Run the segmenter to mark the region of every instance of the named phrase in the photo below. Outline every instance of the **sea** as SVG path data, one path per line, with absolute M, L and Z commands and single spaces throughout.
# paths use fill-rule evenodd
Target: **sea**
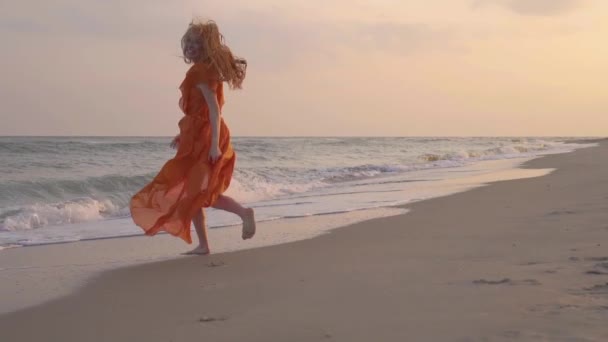
M 448 194 L 454 191 L 441 185 L 447 180 L 464 177 L 468 174 L 493 171 L 490 161 L 511 160 L 526 160 L 548 154 L 569 152 L 589 145 L 583 138 L 555 137 L 234 137 L 233 143 L 237 156 L 236 169 L 227 195 L 255 209 L 257 220 L 261 222 L 352 212 L 396 206 Z M 169 146 L 171 137 L 0 137 L 0 250 L 27 246 L 142 235 L 142 230 L 132 223 L 128 207 L 130 198 L 154 177 L 163 164 L 176 153 Z M 219 229 L 239 224 L 239 217 L 214 209 L 208 209 L 208 224 L 210 229 Z

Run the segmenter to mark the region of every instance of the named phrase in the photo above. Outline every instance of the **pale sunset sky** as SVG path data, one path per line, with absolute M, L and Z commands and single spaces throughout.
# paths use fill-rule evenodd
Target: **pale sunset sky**
M 2 44 L 0 90 L 0 135 L 105 135 L 168 136 L 178 133 L 177 123 L 182 114 L 177 106 L 180 84 L 188 67 L 180 57 L 180 38 L 193 17 L 215 19 L 234 53 L 249 60 L 248 75 L 242 91 L 228 91 L 223 114 L 234 136 L 607 136 L 608 124 L 608 0 L 286 0 L 174 1 L 144 0 L 25 0 L 0 3 L 0 40 Z

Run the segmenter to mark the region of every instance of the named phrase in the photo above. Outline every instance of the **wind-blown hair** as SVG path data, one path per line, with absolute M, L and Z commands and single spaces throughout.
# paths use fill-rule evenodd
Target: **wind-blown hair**
M 230 49 L 225 43 L 224 37 L 219 31 L 217 24 L 213 21 L 208 21 L 204 22 L 198 21 L 193 21 L 189 26 L 181 41 L 182 50 L 184 50 L 186 44 L 187 38 L 192 36 L 200 39 L 202 47 L 200 60 L 194 60 L 184 57 L 184 61 L 189 64 L 192 63 L 202 62 L 213 65 L 219 73 L 223 81 L 227 82 L 232 89 L 240 89 L 245 78 L 246 74 L 247 63 L 245 59 L 234 56 Z

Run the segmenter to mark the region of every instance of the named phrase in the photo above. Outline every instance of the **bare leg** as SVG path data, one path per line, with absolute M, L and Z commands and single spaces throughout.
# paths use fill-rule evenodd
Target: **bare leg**
M 242 239 L 248 239 L 253 237 L 256 231 L 256 225 L 254 215 L 254 210 L 251 208 L 246 208 L 230 197 L 224 195 L 220 195 L 213 206 L 214 208 L 219 209 L 233 213 L 237 215 L 241 218 L 243 222 Z
M 207 236 L 205 217 L 203 210 L 201 208 L 193 218 L 192 221 L 195 227 L 195 230 L 199 240 L 199 245 L 194 249 L 190 251 L 185 253 L 186 254 L 206 255 L 210 253 Z

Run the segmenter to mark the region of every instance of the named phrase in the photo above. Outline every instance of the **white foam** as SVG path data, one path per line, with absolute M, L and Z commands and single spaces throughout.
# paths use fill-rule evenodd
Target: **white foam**
M 51 225 L 71 224 L 104 219 L 105 215 L 111 215 L 120 212 L 120 208 L 108 200 L 101 201 L 89 198 L 82 198 L 66 202 L 53 204 L 38 204 L 21 207 L 18 214 L 6 217 L 0 230 L 9 231 L 29 230 Z
M 23 247 L 22 245 L 10 244 L 8 245 L 0 246 L 0 251 L 3 250 L 12 248 Z M 2 270 L 1 268 L 0 270 Z
M 306 192 L 312 189 L 324 186 L 326 184 L 318 180 L 305 183 L 287 183 L 279 181 L 272 181 L 266 180 L 257 175 L 249 173 L 239 172 L 232 180 L 229 188 L 226 194 L 235 198 L 239 198 L 240 201 L 249 203 L 261 201 L 287 195 Z

